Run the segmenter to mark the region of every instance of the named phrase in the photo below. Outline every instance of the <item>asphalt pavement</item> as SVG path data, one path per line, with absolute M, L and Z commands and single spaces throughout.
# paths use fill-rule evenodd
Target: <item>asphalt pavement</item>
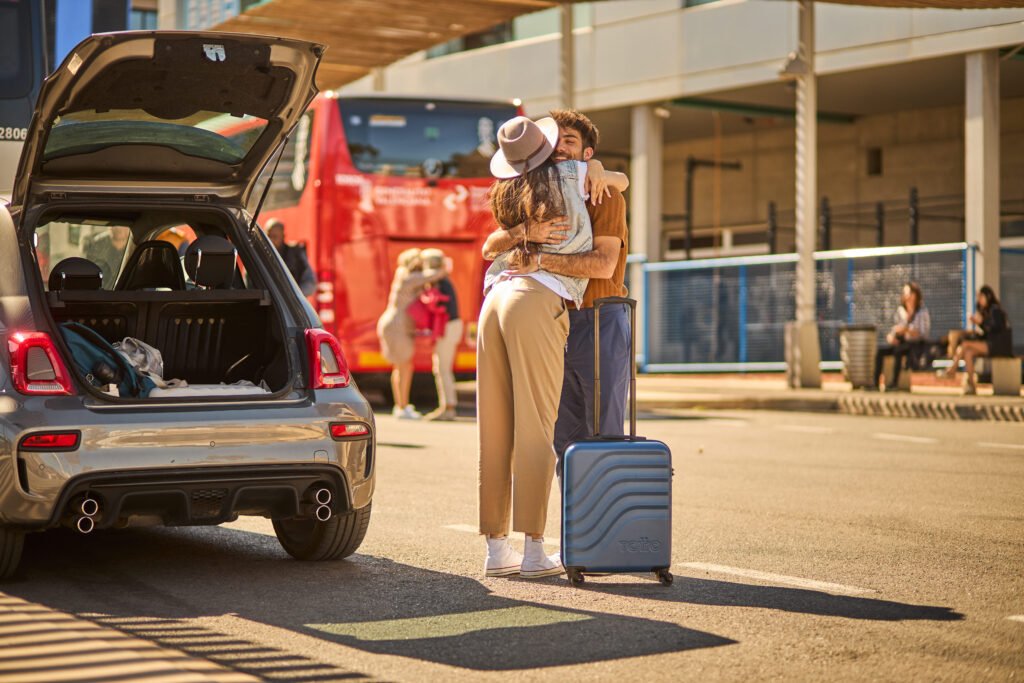
M 419 423 L 379 417 L 378 485 L 370 529 L 362 549 L 349 561 L 315 564 L 292 561 L 279 547 L 267 520 L 246 518 L 222 527 L 134 530 L 81 536 L 65 532 L 30 537 L 21 574 L 0 595 L 0 677 L 33 674 L 37 680 L 93 680 L 62 650 L 41 656 L 29 650 L 43 634 L 12 610 L 12 604 L 144 642 L 178 668 L 137 680 L 216 680 L 218 676 L 285 681 L 372 680 L 736 681 L 741 680 L 1015 680 L 1024 672 L 1024 424 L 946 422 L 763 411 L 682 412 L 639 421 L 642 434 L 668 442 L 675 456 L 673 586 L 663 587 L 649 575 L 599 576 L 576 588 L 560 577 L 535 581 L 482 578 L 483 542 L 476 534 L 476 424 L 467 418 L 454 423 Z M 548 540 L 557 548 L 558 509 L 556 492 L 551 493 Z

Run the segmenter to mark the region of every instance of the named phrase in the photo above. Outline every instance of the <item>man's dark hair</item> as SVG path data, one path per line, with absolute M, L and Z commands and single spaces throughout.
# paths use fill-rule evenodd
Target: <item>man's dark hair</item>
M 549 111 L 549 115 L 553 118 L 560 128 L 569 128 L 578 132 L 582 141 L 583 148 L 589 147 L 596 153 L 599 140 L 599 133 L 597 128 L 589 118 L 580 111 L 573 109 L 557 109 Z

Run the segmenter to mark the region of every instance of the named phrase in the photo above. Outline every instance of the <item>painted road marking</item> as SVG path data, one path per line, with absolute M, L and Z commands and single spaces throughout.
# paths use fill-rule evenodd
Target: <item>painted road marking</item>
M 1007 449 L 1024 451 L 1024 444 L 1012 443 L 986 442 L 978 442 L 977 445 L 982 447 Z
M 930 437 L 924 437 L 887 433 L 872 433 L 873 438 L 880 440 L 924 444 L 933 444 L 938 442 L 938 439 Z
M 1024 615 L 1014 615 L 1007 617 L 1007 619 L 1013 621 L 1024 622 Z
M 835 429 L 828 427 L 801 425 L 776 425 L 776 429 L 792 432 L 814 434 L 829 434 L 834 433 Z
M 416 640 L 455 637 L 486 630 L 514 628 L 527 628 L 592 620 L 592 616 L 574 612 L 528 605 L 514 607 L 422 617 L 404 618 L 380 621 L 325 624 L 306 624 L 307 627 L 335 635 L 345 636 L 364 641 Z
M 683 567 L 721 574 L 745 577 L 771 583 L 783 584 L 811 590 L 852 595 L 869 594 L 878 592 L 875 590 L 840 584 L 819 581 L 747 569 L 697 562 L 676 565 Z

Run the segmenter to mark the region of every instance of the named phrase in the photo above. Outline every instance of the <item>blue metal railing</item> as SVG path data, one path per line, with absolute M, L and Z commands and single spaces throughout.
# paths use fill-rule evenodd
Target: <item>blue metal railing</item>
M 639 361 L 643 372 L 770 371 L 784 369 L 784 325 L 795 317 L 795 280 L 796 254 L 769 255 L 658 263 L 641 263 L 644 291 L 642 306 L 643 334 Z M 824 369 L 839 369 L 839 330 L 845 324 L 875 324 L 881 339 L 892 324 L 903 283 L 916 280 L 923 289 L 932 324 L 931 337 L 941 337 L 947 330 L 963 328 L 967 321 L 968 307 L 973 305 L 976 247 L 963 243 L 903 247 L 889 247 L 816 252 L 816 304 Z M 1024 249 L 1017 271 L 1024 269 Z

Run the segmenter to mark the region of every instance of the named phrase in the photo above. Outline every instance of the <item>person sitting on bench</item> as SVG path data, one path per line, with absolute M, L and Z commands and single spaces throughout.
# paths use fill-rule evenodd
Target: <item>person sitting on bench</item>
M 930 314 L 924 304 L 922 290 L 916 282 L 908 282 L 902 288 L 900 305 L 894 316 L 894 324 L 886 336 L 887 344 L 881 346 L 876 353 L 875 371 L 873 375 L 874 387 L 878 387 L 878 378 L 882 373 L 885 357 L 892 356 L 894 360 L 894 367 L 890 385 L 887 377 L 886 390 L 892 390 L 897 387 L 903 361 L 907 357 L 911 368 L 927 350 L 927 337 L 930 332 Z
M 989 285 L 983 285 L 979 290 L 976 300 L 976 310 L 970 319 L 981 332 L 965 331 L 950 332 L 950 346 L 953 350 L 950 367 L 946 371 L 947 377 L 953 377 L 957 371 L 960 360 L 964 360 L 966 376 L 965 394 L 976 394 L 976 381 L 974 369 L 974 362 L 977 357 L 989 357 L 1012 356 L 1012 338 L 1008 318 L 993 290 Z

